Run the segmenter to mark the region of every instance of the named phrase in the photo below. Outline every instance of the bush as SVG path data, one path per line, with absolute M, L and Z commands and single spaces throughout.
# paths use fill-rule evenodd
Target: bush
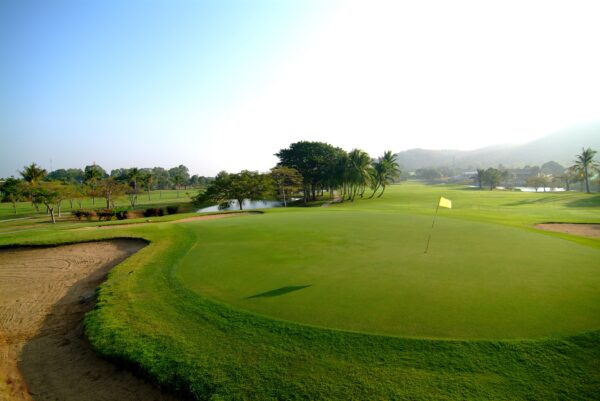
M 100 221 L 104 219 L 106 221 L 110 221 L 115 214 L 115 212 L 113 210 L 109 209 L 100 209 L 96 211 L 96 215 L 98 216 L 98 220 Z
M 128 211 L 124 210 L 126 211 L 119 211 L 115 212 L 115 215 L 118 220 L 123 220 L 127 219 L 129 214 Z
M 71 214 L 76 217 L 80 222 L 82 218 L 85 217 L 87 212 L 82 210 L 75 210 L 77 211 L 72 211 Z
M 93 220 L 94 218 L 98 216 L 98 214 L 94 211 L 78 210 L 76 211 L 72 211 L 71 214 L 73 215 L 80 221 L 84 218 L 85 218 L 89 221 Z
M 164 209 L 160 208 L 149 208 L 144 211 L 144 217 L 152 217 L 163 216 L 164 214 Z
M 167 206 L 166 208 L 167 214 L 176 214 L 178 212 L 179 208 L 179 206 Z

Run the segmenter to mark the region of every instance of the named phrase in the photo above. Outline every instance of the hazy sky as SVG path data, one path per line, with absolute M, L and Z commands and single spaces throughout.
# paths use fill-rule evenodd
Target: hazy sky
M 376 156 L 389 148 L 395 152 L 413 147 L 468 149 L 499 143 L 523 143 L 574 124 L 600 120 L 600 1 L 557 1 L 328 1 L 324 0 L 102 1 L 2 0 L 0 10 L 0 176 L 11 175 L 31 161 L 52 168 L 79 167 L 95 162 L 106 168 L 187 165 L 193 174 L 212 175 L 221 170 L 266 170 L 277 162 L 273 154 L 297 140 L 321 140 L 346 149 L 361 148 Z

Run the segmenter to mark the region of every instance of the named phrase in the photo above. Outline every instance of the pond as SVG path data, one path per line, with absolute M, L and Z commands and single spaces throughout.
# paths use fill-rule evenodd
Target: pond
M 563 188 L 559 188 L 551 187 L 553 188 L 547 187 L 545 188 L 541 187 L 536 190 L 534 187 L 518 187 L 514 188 L 517 189 L 523 192 L 563 192 L 566 190 Z
M 283 202 L 271 200 L 253 200 L 245 199 L 242 205 L 244 210 L 261 209 L 279 207 L 283 206 Z M 197 210 L 198 213 L 212 212 L 234 210 L 239 210 L 239 206 L 237 200 L 231 200 L 226 208 L 221 208 L 217 205 L 207 207 Z

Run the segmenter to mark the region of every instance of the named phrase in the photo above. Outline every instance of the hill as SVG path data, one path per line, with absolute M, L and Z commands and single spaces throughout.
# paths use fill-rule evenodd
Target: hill
M 582 125 L 562 130 L 539 139 L 522 145 L 497 145 L 469 151 L 447 150 L 410 149 L 396 154 L 398 162 L 403 170 L 413 170 L 424 167 L 454 166 L 467 169 L 471 168 L 495 166 L 501 164 L 506 166 L 517 167 L 527 165 L 539 165 L 552 160 L 566 166 L 570 165 L 576 154 L 581 152 L 582 147 L 589 147 L 600 151 L 600 121 L 592 124 Z

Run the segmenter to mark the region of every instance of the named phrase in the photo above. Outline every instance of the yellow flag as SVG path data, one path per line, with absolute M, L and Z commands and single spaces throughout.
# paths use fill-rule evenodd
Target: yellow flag
M 443 197 L 440 197 L 439 204 L 440 207 L 451 208 L 452 208 L 452 204 L 450 200 Z

